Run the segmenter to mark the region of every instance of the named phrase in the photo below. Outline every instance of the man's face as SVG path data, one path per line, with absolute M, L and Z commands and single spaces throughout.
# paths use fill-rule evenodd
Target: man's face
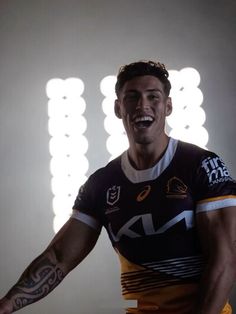
M 115 111 L 117 116 L 122 119 L 130 144 L 134 143 L 146 145 L 162 139 L 164 135 L 165 121 L 166 116 L 171 113 L 172 109 L 171 99 L 165 95 L 162 82 L 156 77 L 149 75 L 136 77 L 126 82 L 119 94 L 119 96 L 115 103 Z

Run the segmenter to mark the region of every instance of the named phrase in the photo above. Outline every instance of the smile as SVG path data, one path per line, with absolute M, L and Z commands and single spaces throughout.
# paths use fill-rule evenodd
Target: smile
M 154 120 L 151 116 L 139 116 L 135 118 L 133 122 L 136 128 L 146 128 L 150 127 Z

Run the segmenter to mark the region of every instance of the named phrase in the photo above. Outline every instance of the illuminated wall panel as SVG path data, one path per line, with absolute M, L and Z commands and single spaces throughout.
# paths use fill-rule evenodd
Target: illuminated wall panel
M 171 82 L 172 87 L 170 96 L 171 96 L 173 104 L 173 111 L 171 115 L 167 117 L 167 123 L 171 129 L 169 135 L 175 138 L 198 145 L 205 149 L 209 139 L 207 130 L 203 126 L 205 122 L 206 117 L 205 112 L 201 106 L 203 102 L 203 95 L 199 87 L 200 81 L 200 74 L 196 69 L 192 68 L 184 68 L 180 71 L 172 70 L 169 71 L 170 76 L 169 78 Z
M 100 82 L 100 88 L 101 92 L 104 96 L 104 99 L 102 103 L 102 110 L 106 116 L 104 120 L 104 127 L 107 133 L 108 133 L 108 137 L 106 141 L 106 146 L 109 153 L 111 155 L 110 160 L 113 159 L 122 153 L 126 149 L 128 148 L 128 142 L 126 134 L 121 119 L 116 118 L 114 111 L 114 102 L 116 98 L 115 91 L 116 76 L 107 76 Z
M 84 84 L 80 78 L 69 78 L 65 80 L 54 78 L 47 83 L 46 92 L 49 99 L 48 104 L 48 130 L 51 137 L 49 144 L 49 149 L 51 156 L 50 169 L 52 177 L 51 181 L 51 185 L 53 196 L 53 209 L 55 216 L 53 226 L 55 233 L 63 225 L 70 215 L 72 206 L 80 186 L 87 179 L 86 175 L 89 165 L 88 161 L 85 155 L 88 148 L 88 142 L 83 134 L 86 130 L 87 126 L 87 122 L 83 115 L 86 108 L 86 104 L 82 96 L 84 89 Z

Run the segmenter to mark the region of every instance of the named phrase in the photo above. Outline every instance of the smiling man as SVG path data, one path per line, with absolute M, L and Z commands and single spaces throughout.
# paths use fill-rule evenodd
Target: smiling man
M 102 227 L 105 227 L 121 264 L 121 275 L 122 293 L 125 299 L 137 300 L 137 307 L 127 309 L 127 313 L 144 314 L 228 314 L 233 312 L 227 301 L 235 281 L 236 269 L 236 186 L 221 158 L 215 154 L 193 145 L 169 138 L 165 132 L 165 120 L 172 110 L 172 104 L 169 95 L 171 86 L 168 77 L 168 73 L 163 64 L 147 61 L 139 61 L 121 68 L 117 77 L 115 109 L 116 116 L 122 120 L 129 140 L 129 148 L 123 154 L 95 172 L 80 189 L 73 208 L 73 215 L 58 233 L 45 251 L 30 264 L 19 280 L 0 302 L 0 314 L 11 313 L 44 297 L 58 285 L 68 273 L 82 261 L 95 245 Z
M 170 84 L 165 73 L 162 68 L 152 66 L 157 71 L 154 77 L 152 72 L 147 72 L 148 75 L 136 76 L 136 72 L 132 75 L 129 78 L 126 82 L 122 81 L 125 72 L 120 72 L 120 78 L 116 85 L 116 91 L 118 98 L 115 102 L 115 112 L 118 118 L 122 119 L 130 144 L 129 153 L 130 158 L 136 165 L 137 169 L 142 169 L 142 165 L 139 165 L 137 158 L 139 154 L 137 152 L 142 154 L 140 160 L 141 162 L 145 161 L 143 167 L 148 168 L 152 167 L 158 160 L 166 148 L 169 140 L 164 131 L 165 129 L 165 120 L 167 115 L 171 114 L 172 108 L 171 98 L 169 96 L 170 88 Z M 138 70 L 138 66 L 143 66 L 143 63 L 134 65 Z M 162 77 L 161 81 L 157 76 Z M 143 158 L 143 154 L 145 154 L 145 158 Z

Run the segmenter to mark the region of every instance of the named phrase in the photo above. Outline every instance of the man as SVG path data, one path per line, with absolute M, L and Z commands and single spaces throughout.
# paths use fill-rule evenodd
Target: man
M 102 225 L 106 228 L 111 241 L 120 259 L 122 292 L 125 299 L 137 299 L 137 308 L 128 308 L 126 313 L 165 314 L 207 314 L 232 313 L 231 308 L 227 301 L 235 280 L 236 266 L 236 183 L 230 176 L 224 163 L 217 155 L 193 145 L 178 141 L 168 137 L 165 132 L 165 120 L 172 110 L 172 104 L 169 95 L 171 86 L 164 65 L 150 61 L 140 61 L 121 68 L 117 78 L 115 109 L 116 116 L 122 120 L 127 133 L 129 144 L 128 150 L 105 167 L 95 172 L 80 190 L 74 205 L 72 216 L 58 233 L 45 251 L 29 265 L 19 280 L 1 301 L 0 314 L 11 313 L 44 297 L 59 284 L 68 273 L 81 262 L 94 246 L 98 238 Z

